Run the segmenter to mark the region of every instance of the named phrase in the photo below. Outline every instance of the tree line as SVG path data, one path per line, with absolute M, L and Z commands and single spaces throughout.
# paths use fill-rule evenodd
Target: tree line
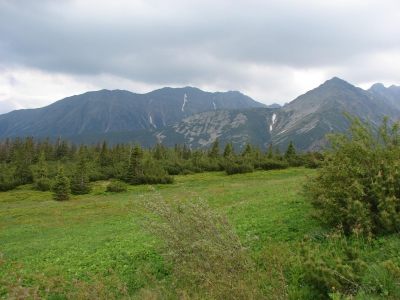
M 55 144 L 51 143 L 49 139 L 35 141 L 32 136 L 27 136 L 24 140 L 18 137 L 13 140 L 9 138 L 0 142 L 0 191 L 6 191 L 25 184 L 33 184 L 33 188 L 42 191 L 53 190 L 55 200 L 67 200 L 70 194 L 85 194 L 90 192 L 90 182 L 101 180 L 112 180 L 107 190 L 114 191 L 126 190 L 126 184 L 136 185 L 143 184 L 166 184 L 173 183 L 173 175 L 197 173 L 207 171 L 225 171 L 228 175 L 252 172 L 256 169 L 270 170 L 286 168 L 290 166 L 300 166 L 317 167 L 323 155 L 317 152 L 297 153 L 295 147 L 291 141 L 284 154 L 280 152 L 279 145 L 274 147 L 271 143 L 267 152 L 263 154 L 258 146 L 254 147 L 248 143 L 242 152 L 236 153 L 232 144 L 228 142 L 222 150 L 217 138 L 210 149 L 202 150 L 197 148 L 193 150 L 186 145 L 175 144 L 173 148 L 167 148 L 161 143 L 146 149 L 142 148 L 138 142 L 134 144 L 128 143 L 109 146 L 107 140 L 89 146 L 83 143 L 79 146 L 59 138 Z

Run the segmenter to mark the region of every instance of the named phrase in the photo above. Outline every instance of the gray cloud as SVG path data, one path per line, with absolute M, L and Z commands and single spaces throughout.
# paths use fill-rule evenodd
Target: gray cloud
M 55 1 L 0 1 L 0 65 L 5 69 L 24 68 L 39 70 L 52 74 L 65 74 L 69 76 L 94 77 L 107 74 L 151 86 L 181 86 L 198 84 L 219 89 L 236 89 L 244 92 L 257 90 L 258 101 L 280 102 L 284 94 L 290 97 L 285 89 L 293 89 L 293 94 L 300 91 L 296 84 L 295 74 L 302 72 L 307 75 L 313 69 L 323 81 L 328 76 L 349 76 L 353 84 L 382 79 L 390 81 L 399 78 L 400 70 L 390 70 L 390 65 L 382 69 L 382 53 L 388 53 L 386 57 L 400 58 L 400 19 L 398 15 L 400 8 L 398 1 L 289 1 L 211 1 L 112 1 Z M 269 99 L 268 95 L 275 95 L 279 100 Z M 274 74 L 284 77 L 274 79 Z M 339 70 L 341 74 L 331 74 Z M 308 89 L 313 82 L 304 87 Z

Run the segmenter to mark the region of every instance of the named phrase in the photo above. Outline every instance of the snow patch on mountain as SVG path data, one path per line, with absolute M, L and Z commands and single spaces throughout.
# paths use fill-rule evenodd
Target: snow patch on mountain
M 184 107 L 187 101 L 187 96 L 188 95 L 184 94 L 184 101 L 182 107 L 182 112 L 184 112 Z

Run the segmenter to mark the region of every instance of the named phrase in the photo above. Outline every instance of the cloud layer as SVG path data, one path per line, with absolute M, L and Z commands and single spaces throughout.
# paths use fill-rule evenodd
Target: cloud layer
M 0 0 L 0 113 L 19 108 L 40 107 L 67 96 L 97 89 L 126 89 L 135 92 L 146 92 L 165 86 L 195 86 L 208 91 L 238 90 L 263 103 L 284 103 L 331 78 L 337 76 L 365 89 L 374 82 L 400 85 L 400 3 L 396 1 L 294 1 L 263 1 L 259 0 L 241 1 L 163 1 L 159 0 L 141 1 L 40 1 Z

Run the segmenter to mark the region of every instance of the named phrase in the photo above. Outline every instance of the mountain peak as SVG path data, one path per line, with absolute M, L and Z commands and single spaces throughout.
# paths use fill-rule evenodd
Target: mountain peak
M 380 90 L 385 89 L 385 86 L 381 83 L 377 83 L 373 84 L 370 88 L 370 90 L 376 91 Z
M 326 81 L 321 85 L 330 84 L 341 84 L 352 85 L 350 84 L 346 81 L 337 77 L 333 77 L 333 78 Z

